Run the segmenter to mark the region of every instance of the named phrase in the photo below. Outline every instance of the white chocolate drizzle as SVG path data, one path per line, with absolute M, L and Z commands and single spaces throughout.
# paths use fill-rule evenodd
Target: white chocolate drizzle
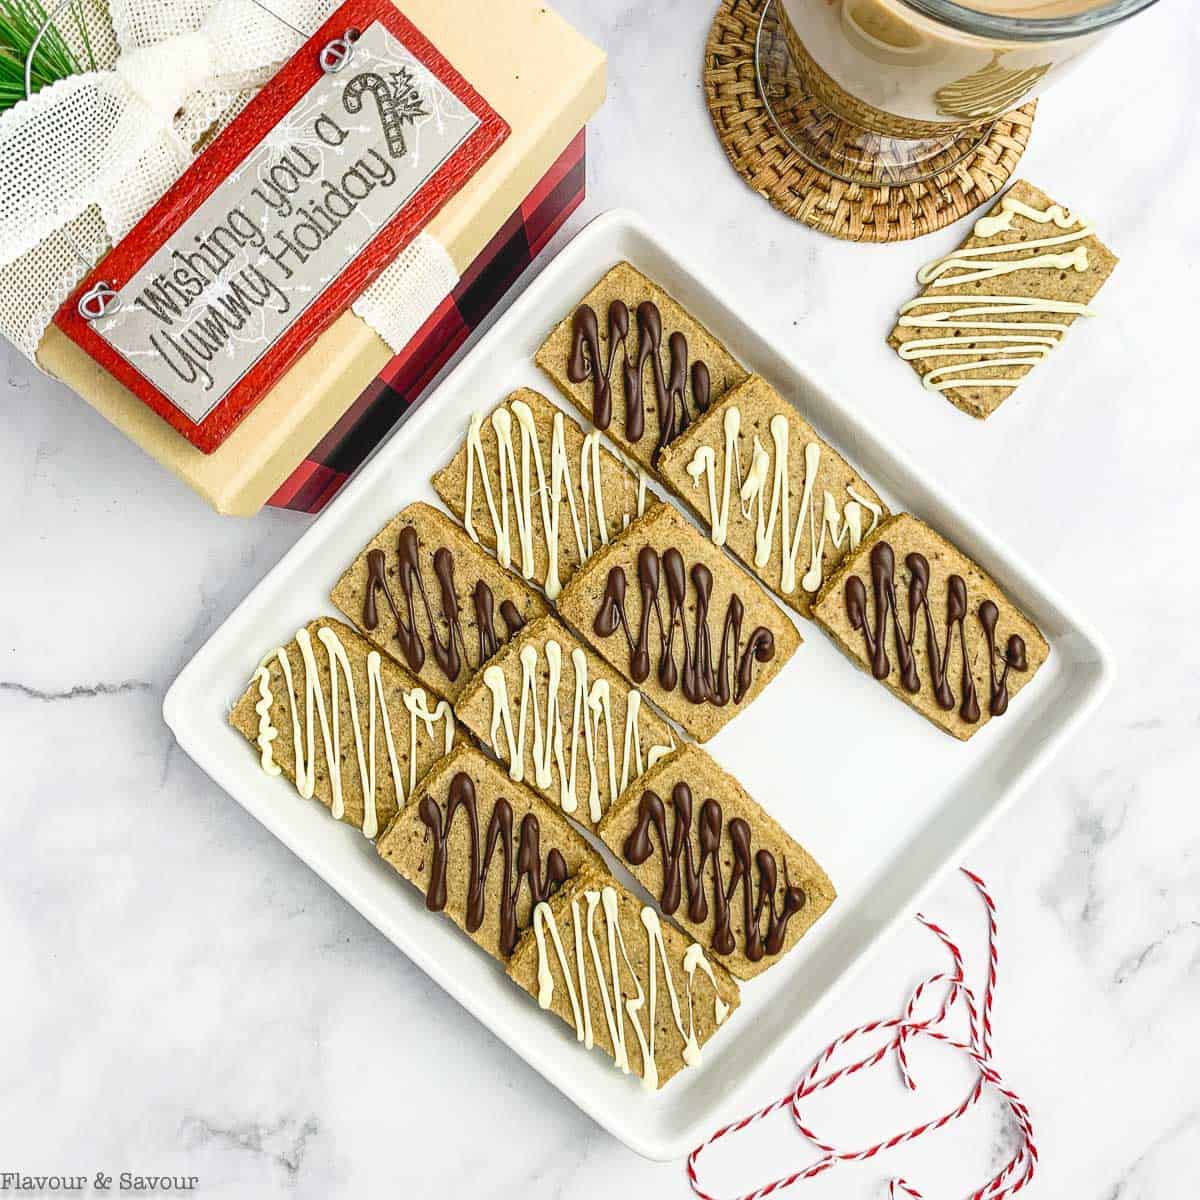
M 542 705 L 538 647 L 528 641 L 519 652 L 522 675 L 519 705 L 515 725 L 505 674 L 497 663 L 486 668 L 482 679 L 491 696 L 490 743 L 500 752 L 502 735 L 511 779 L 524 782 L 526 748 L 529 744 L 535 785 L 544 792 L 552 787 L 555 767 L 558 773 L 560 806 L 569 815 L 578 810 L 577 773 L 581 735 L 588 766 L 588 812 L 592 824 L 600 820 L 607 800 L 608 805 L 636 778 L 675 747 L 655 745 L 649 748 L 644 766 L 640 727 L 641 695 L 635 688 L 628 693 L 621 751 L 621 775 L 618 783 L 610 689 L 607 679 L 590 681 L 586 653 L 578 646 L 570 652 L 574 683 L 569 748 L 565 744 L 559 691 L 562 681 L 562 646 L 550 637 L 541 648 L 548 668 Z M 597 764 L 597 748 L 603 731 L 608 770 L 604 794 Z
M 271 723 L 270 712 L 273 700 L 270 684 L 271 680 L 269 667 L 265 661 L 256 671 L 256 677 L 260 699 L 255 706 L 255 711 L 259 718 L 257 744 L 260 751 L 260 767 L 269 775 L 278 776 L 282 770 L 273 758 L 273 743 L 279 732 Z
M 648 476 L 639 466 L 637 470 L 637 487 L 636 516 L 640 517 L 644 514 L 646 506 Z M 622 530 L 627 529 L 634 518 L 625 512 L 622 518 Z
M 998 320 L 994 318 L 1064 315 L 1093 317 L 1094 311 L 1084 304 L 1032 296 L 972 293 L 941 297 L 918 297 L 901 306 L 898 324 L 902 327 L 953 331 L 945 335 L 913 339 L 902 343 L 898 352 L 905 361 L 953 357 L 968 361 L 935 367 L 922 375 L 925 388 L 941 392 L 961 387 L 1012 388 L 1020 383 L 1022 377 L 985 378 L 971 373 L 997 367 L 1034 367 L 1058 346 L 1070 323 L 1041 320 Z M 918 281 L 933 287 L 957 286 L 1023 270 L 1089 270 L 1088 248 L 1080 245 L 1067 252 L 1036 253 L 1016 258 L 1000 257 L 1082 241 L 1095 233 L 1090 223 L 1056 204 L 1039 210 L 1008 194 L 997 212 L 977 219 L 974 235 L 985 240 L 1012 229 L 1015 217 L 1067 231 L 1060 235 L 957 250 L 924 266 L 917 274 Z
M 779 520 L 780 591 L 789 596 L 797 590 L 797 565 L 806 528 L 809 534 L 809 564 L 799 584 L 808 592 L 817 593 L 824 579 L 824 556 L 827 537 L 839 549 L 848 544 L 851 552 L 882 518 L 882 508 L 847 484 L 849 498 L 840 508 L 832 492 L 823 488 L 821 515 L 818 519 L 814 500 L 821 464 L 821 446 L 815 442 L 806 443 L 804 480 L 795 526 L 791 521 L 791 487 L 789 467 L 789 421 L 784 415 L 776 413 L 769 422 L 774 452 L 772 473 L 772 456 L 755 436 L 749 469 L 744 475 L 740 454 L 741 413 L 736 405 L 729 405 L 723 419 L 724 439 L 720 496 L 717 485 L 717 451 L 707 443 L 698 446 L 686 468 L 695 486 L 706 480 L 711 541 L 723 547 L 728 539 L 731 493 L 736 480 L 741 518 L 755 525 L 755 567 L 761 570 L 769 564 L 776 548 L 775 527 Z M 871 512 L 871 524 L 864 532 L 863 511 Z M 767 499 L 768 476 L 771 481 L 769 503 Z
M 553 417 L 548 477 L 533 411 L 524 400 L 514 400 L 509 406 L 499 405 L 490 418 L 497 439 L 496 488 L 481 436 L 483 417 L 478 411 L 470 417 L 467 435 L 467 457 L 464 525 L 468 534 L 478 543 L 473 511 L 477 470 L 495 537 L 497 559 L 505 569 L 513 564 L 513 529 L 509 526 L 511 506 L 523 578 L 535 579 L 533 508 L 535 495 L 539 500 L 547 562 L 544 590 L 550 599 L 556 599 L 562 588 L 559 559 L 563 499 L 567 502 L 579 560 L 583 562 L 609 541 L 608 519 L 604 507 L 600 434 L 594 431 L 584 437 L 578 465 L 579 503 L 566 450 L 564 414 L 558 410 Z M 638 516 L 644 507 L 644 480 L 639 481 Z M 513 433 L 513 417 L 519 428 L 519 455 Z
M 694 997 L 695 976 L 698 969 L 709 979 L 714 995 L 714 1018 L 717 1025 L 721 1025 L 729 1013 L 729 1005 L 719 996 L 715 974 L 699 943 L 693 942 L 684 953 L 683 966 L 687 982 L 688 1020 L 689 1027 L 684 1054 L 685 1062 L 690 1066 L 698 1065 L 701 1060 L 700 1046 L 695 1036 L 694 1007 Z
M 382 731 L 397 808 L 403 808 L 406 796 L 389 716 L 379 652 L 372 650 L 367 655 L 368 721 L 365 747 L 351 666 L 344 646 L 333 629 L 322 625 L 317 635 L 327 654 L 330 679 L 328 705 L 322 689 L 314 650 L 308 630 L 301 627 L 295 635 L 305 670 L 303 720 L 297 708 L 292 665 L 286 647 L 280 646 L 267 656 L 255 673 L 260 697 L 254 708 L 259 718 L 257 742 L 262 770 L 271 775 L 281 774 L 271 746 L 279 734 L 271 719 L 270 662 L 277 661 L 284 679 L 295 752 L 295 787 L 305 799 L 313 797 L 316 780 L 316 730 L 318 723 L 331 787 L 331 815 L 340 821 L 345 815 L 341 768 L 342 744 L 340 689 L 344 679 L 356 758 L 364 804 L 362 834 L 373 839 L 378 833 L 378 734 Z M 431 740 L 436 739 L 438 722 L 443 723 L 442 753 L 450 753 L 454 738 L 454 716 L 449 704 L 442 700 L 431 710 L 424 688 L 414 688 L 403 693 L 403 701 L 411 716 L 408 793 L 416 787 L 419 727 L 423 727 Z
M 640 917 L 647 936 L 647 979 L 643 982 L 633 967 L 619 922 L 619 901 L 615 888 L 606 885 L 599 891 L 585 891 L 586 929 L 577 897 L 571 903 L 574 949 L 574 974 L 551 905 L 539 902 L 532 915 L 537 951 L 538 1006 L 546 1010 L 553 1002 L 555 981 L 545 935 L 548 930 L 571 1008 L 577 1040 L 592 1049 L 594 1038 L 587 973 L 589 961 L 602 1002 L 615 1067 L 626 1075 L 631 1071 L 625 1018 L 633 1031 L 641 1056 L 643 1085 L 648 1091 L 658 1088 L 656 1026 L 660 964 L 673 1020 L 681 1041 L 680 1055 L 686 1068 L 701 1063 L 700 1047 L 695 1031 L 694 989 L 697 970 L 706 976 L 714 994 L 714 1021 L 720 1026 L 730 1009 L 718 993 L 715 975 L 699 944 L 689 944 L 681 962 L 687 982 L 687 1023 L 686 1027 L 657 912 L 651 906 L 642 906 Z M 597 940 L 595 916 L 598 906 L 604 914 L 607 954 L 603 954 Z M 621 974 L 622 963 L 635 995 L 625 997 Z M 589 953 L 585 953 L 583 942 L 585 934 Z
M 597 430 L 585 435 L 581 451 L 580 472 L 582 501 L 584 512 L 584 526 L 586 533 L 586 556 L 590 557 L 594 552 L 592 532 L 592 499 L 594 495 L 595 519 L 600 545 L 608 543 L 608 530 L 603 498 L 600 435 Z M 555 427 L 556 433 L 563 422 L 560 414 L 555 416 Z
M 439 700 L 431 710 L 428 696 L 423 688 L 417 687 L 403 692 L 402 700 L 410 715 L 410 762 L 408 795 L 414 791 L 417 783 L 419 734 L 422 726 L 431 741 L 437 742 L 437 726 L 440 721 L 443 725 L 441 757 L 447 755 L 453 750 L 455 726 L 452 708 L 446 700 Z M 402 806 L 403 800 L 401 794 L 397 792 L 398 805 Z M 382 697 L 382 681 L 380 681 L 380 694 Z M 374 670 L 380 671 L 377 662 Z

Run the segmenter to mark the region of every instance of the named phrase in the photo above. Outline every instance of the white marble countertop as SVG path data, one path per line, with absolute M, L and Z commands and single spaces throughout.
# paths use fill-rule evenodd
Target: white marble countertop
M 207 1196 L 687 1196 L 681 1164 L 647 1164 L 602 1132 L 458 1007 L 177 751 L 160 715 L 161 696 L 178 669 L 309 523 L 269 509 L 250 522 L 217 517 L 77 399 L 4 347 L 0 384 L 0 734 L 8 779 L 0 809 L 0 1171 L 194 1174 Z M 558 8 L 611 54 L 610 98 L 589 132 L 589 196 L 555 247 L 598 211 L 621 204 L 640 211 L 745 300 L 748 315 L 808 360 L 1091 616 L 1118 656 L 1119 681 L 1100 713 L 970 856 L 1001 902 L 1003 971 L 996 1015 L 996 1061 L 1033 1110 L 1042 1162 L 1035 1197 L 1191 1197 L 1200 1147 L 1195 1015 L 1200 1004 L 1200 646 L 1197 631 L 1200 426 L 1184 355 L 1200 315 L 1200 235 L 1190 213 L 1200 186 L 1195 130 L 1200 42 L 1189 5 L 1166 3 L 1130 24 L 1044 102 L 1021 173 L 1090 215 L 1123 261 L 1102 296 L 1103 317 L 1072 333 L 1069 346 L 983 426 L 922 391 L 882 340 L 918 264 L 956 243 L 960 230 L 894 249 L 838 244 L 776 214 L 728 169 L 704 110 L 699 67 L 710 3 L 678 0 L 624 4 L 558 0 Z M 915 928 L 867 965 L 841 1007 L 796 1039 L 760 1100 L 786 1089 L 827 1037 L 859 1021 L 895 1013 L 919 968 L 941 965 Z M 898 1165 L 931 1197 L 967 1194 L 1011 1143 L 1012 1129 L 988 1106 L 977 1116 L 902 1156 Z M 810 1160 L 799 1136 L 782 1122 L 745 1150 L 733 1181 L 748 1189 L 771 1169 Z M 852 1143 L 940 1110 L 957 1092 L 931 1089 L 928 1100 L 900 1101 L 890 1128 L 862 1130 L 833 1096 L 824 1110 Z M 893 1160 L 842 1172 L 795 1194 L 878 1197 Z M 955 879 L 934 893 L 927 910 L 975 936 L 983 928 L 970 890 Z

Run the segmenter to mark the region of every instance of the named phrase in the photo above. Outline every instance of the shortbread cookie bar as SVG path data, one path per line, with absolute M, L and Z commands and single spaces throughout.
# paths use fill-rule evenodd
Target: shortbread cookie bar
M 660 1089 L 683 1068 L 700 1064 L 701 1050 L 740 1003 L 739 988 L 722 966 L 706 957 L 703 949 L 606 874 L 583 872 L 535 912 L 533 928 L 524 935 L 508 966 L 508 974 L 544 1008 L 552 1011 L 575 1030 L 577 1040 L 590 1050 L 594 1045 L 610 1055 L 620 1071 L 639 1075 L 646 1090 Z
M 342 576 L 331 593 L 332 602 L 353 621 L 374 645 L 397 659 L 434 693 L 454 701 L 470 679 L 514 633 L 548 609 L 543 598 L 510 572 L 503 569 L 452 520 L 427 504 L 416 502 L 407 506 L 378 533 Z
M 878 493 L 805 421 L 796 408 L 760 377 L 753 376 L 733 389 L 666 449 L 659 462 L 659 475 L 707 526 L 714 544 L 726 546 L 775 593 L 806 618 L 825 577 L 888 513 Z
M 303 796 L 319 799 L 336 818 L 357 826 L 371 839 L 392 820 L 436 760 L 451 750 L 457 729 L 450 705 L 427 693 L 415 678 L 343 623 L 322 617 L 298 631 L 294 640 L 268 653 L 229 715 L 230 723 L 257 749 L 264 772 L 288 777 Z
M 1056 349 L 1077 317 L 1095 315 L 1088 306 L 1118 263 L 1115 255 L 1099 240 L 1089 221 L 1063 208 L 1030 183 L 1018 180 L 976 225 L 959 249 L 926 265 L 917 275 L 925 290 L 903 306 L 888 343 L 919 373 L 926 388 L 943 393 L 951 403 L 973 416 L 986 419 L 1012 392 L 1030 370 Z
M 587 827 L 593 827 L 617 796 L 653 762 L 676 745 L 669 726 L 618 673 L 550 616 L 532 623 L 513 638 L 460 696 L 456 708 L 459 719 L 509 767 L 510 778 L 527 783 L 550 802 Z
M 433 487 L 452 512 L 463 520 L 468 534 L 496 553 L 499 564 L 542 586 L 552 601 L 582 563 L 658 499 L 647 492 L 645 476 L 634 472 L 602 446 L 599 433 L 588 434 L 555 404 L 534 390 L 523 388 L 512 393 L 485 418 L 480 412 L 471 417 L 463 444 L 447 465 L 433 477 Z
M 795 628 L 762 587 L 667 503 L 635 523 L 580 571 L 558 599 L 562 618 L 586 635 L 601 654 L 661 709 L 702 742 L 712 736 L 760 693 L 802 642 Z
M 938 727 L 962 740 L 968 740 L 992 718 L 1005 714 L 1013 697 L 1027 685 L 1048 657 L 1051 649 L 1039 630 L 984 571 L 939 534 L 910 514 L 900 514 L 881 525 L 829 580 L 817 598 L 813 615 L 851 658 Z
M 814 859 L 699 746 L 686 745 L 663 758 L 621 796 L 602 821 L 597 833 L 660 904 L 662 911 L 698 940 L 707 953 L 739 979 L 748 979 L 770 968 L 791 949 L 835 900 L 835 887 Z
M 425 893 L 427 909 L 446 912 L 484 951 L 503 962 L 511 954 L 522 931 L 528 927 L 533 905 L 548 898 L 582 868 L 604 869 L 598 855 L 558 811 L 521 784 L 514 783 L 497 763 L 478 749 L 464 744 L 433 767 L 404 809 L 377 840 L 378 852 L 393 868 Z
M 715 401 L 747 375 L 731 354 L 669 295 L 625 261 L 612 268 L 551 333 L 536 355 L 536 361 L 575 405 L 647 471 L 654 471 L 661 451 Z

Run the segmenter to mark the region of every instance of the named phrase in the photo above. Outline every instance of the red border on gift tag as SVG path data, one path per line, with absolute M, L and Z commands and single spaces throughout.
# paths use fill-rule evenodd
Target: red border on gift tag
M 53 323 L 109 372 L 204 453 L 211 453 L 316 339 L 387 266 L 509 135 L 511 128 L 421 32 L 388 0 L 346 0 L 224 131 L 197 158 L 165 194 L 70 295 L 55 315 Z M 100 281 L 119 291 L 323 76 L 317 57 L 326 43 L 352 29 L 364 31 L 375 22 L 381 23 L 481 121 L 479 125 L 271 347 L 201 422 L 194 422 L 78 313 L 78 299 Z

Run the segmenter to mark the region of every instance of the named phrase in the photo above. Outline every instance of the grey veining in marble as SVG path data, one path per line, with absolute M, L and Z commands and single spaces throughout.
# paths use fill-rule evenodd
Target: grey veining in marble
M 201 1195 L 228 1197 L 685 1197 L 682 1165 L 644 1163 L 600 1131 L 440 991 L 176 750 L 159 714 L 162 693 L 180 666 L 307 525 L 306 518 L 267 510 L 251 522 L 218 518 L 79 401 L 3 348 L 0 382 L 0 731 L 6 780 L 0 804 L 0 1170 L 199 1175 Z M 997 1014 L 997 1062 L 1033 1108 L 1043 1162 L 1033 1197 L 1154 1200 L 1195 1195 L 1200 1129 L 1196 1012 L 1200 1009 L 1200 562 L 1200 425 L 1191 355 L 1200 319 L 1200 160 L 1195 149 L 1200 30 L 1187 3 L 1164 3 L 1126 27 L 1043 103 L 1022 173 L 1091 216 L 1123 261 L 1102 296 L 1103 317 L 1073 331 L 1064 350 L 982 427 L 920 389 L 882 341 L 919 263 L 957 242 L 959 230 L 885 249 L 836 244 L 779 216 L 729 171 L 703 110 L 699 59 L 712 2 L 558 0 L 561 12 L 610 51 L 611 98 L 590 129 L 589 197 L 552 250 L 596 212 L 615 205 L 635 207 L 721 280 L 763 327 L 803 356 L 1093 617 L 1117 655 L 1121 678 L 1102 711 L 971 856 L 1002 904 L 1002 979 Z M 815 1021 L 760 1099 L 787 1088 L 824 1039 L 859 1021 L 896 1012 L 920 965 L 941 962 L 915 925 L 868 964 L 840 1010 Z M 898 1155 L 898 1166 L 931 1197 L 966 1195 L 1012 1148 L 1012 1124 L 988 1102 L 961 1128 Z M 781 1122 L 745 1145 L 730 1187 L 808 1160 L 800 1139 Z M 977 943 L 983 923 L 970 891 L 957 879 L 942 886 L 927 907 Z M 851 1168 L 795 1195 L 878 1197 L 892 1161 Z M 858 1129 L 833 1097 L 814 1115 L 845 1140 L 891 1131 Z M 898 1102 L 914 1121 L 959 1092 L 950 1086 Z

